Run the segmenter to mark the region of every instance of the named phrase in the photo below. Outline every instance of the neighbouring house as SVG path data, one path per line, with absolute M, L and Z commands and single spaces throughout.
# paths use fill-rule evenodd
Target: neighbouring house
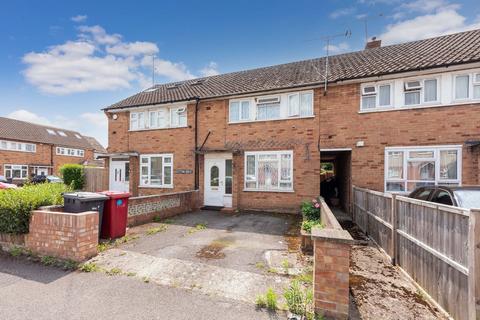
M 104 155 L 108 153 L 107 152 L 106 148 L 101 145 L 94 137 L 87 136 L 83 136 L 89 143 L 93 148 L 93 160 L 91 159 L 87 159 L 84 165 L 100 167 L 104 167 L 105 166 Z
M 429 39 L 382 47 L 378 40 L 367 45 L 366 50 L 331 56 L 328 60 L 328 74 L 326 78 L 326 57 L 166 84 L 157 85 L 105 108 L 109 126 L 108 164 L 110 175 L 110 189 L 129 190 L 134 196 L 176 192 L 198 189 L 203 205 L 247 209 L 296 211 L 301 201 L 317 196 L 320 191 L 321 162 L 333 163 L 338 196 L 343 207 L 349 209 L 352 184 L 381 191 L 405 193 L 420 185 L 441 184 L 479 184 L 480 124 L 480 29 Z
M 99 143 L 93 138 L 87 139 L 78 132 L 11 119 L 10 118 L 0 117 L 0 175 L 4 176 L 8 179 L 12 179 L 14 183 L 22 183 L 32 175 L 58 175 L 60 166 L 68 163 L 85 164 L 94 160 L 94 154 L 95 150 L 100 151 L 104 148 L 98 148 Z M 95 140 L 95 144 L 92 143 L 92 139 Z

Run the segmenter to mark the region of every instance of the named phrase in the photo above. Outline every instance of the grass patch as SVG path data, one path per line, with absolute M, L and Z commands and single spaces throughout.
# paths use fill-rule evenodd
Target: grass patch
M 281 263 L 282 267 L 286 270 L 284 271 L 288 271 L 288 270 L 291 266 L 290 262 L 286 259 L 284 259 Z
M 311 233 L 312 228 L 319 228 L 321 229 L 325 227 L 325 225 L 319 220 L 304 220 L 302 223 L 302 230 Z
M 310 288 L 304 288 L 298 280 L 293 280 L 290 285 L 284 292 L 284 297 L 287 304 L 288 310 L 294 314 L 302 316 L 307 317 L 307 319 L 315 319 L 315 315 L 313 309 L 313 290 Z
M 255 303 L 258 308 L 266 308 L 269 310 L 274 311 L 278 309 L 278 297 L 274 290 L 272 288 L 268 288 L 266 293 L 262 295 L 257 295 Z
M 135 272 L 129 272 L 125 274 L 129 277 L 133 277 L 137 275 Z
M 92 262 L 89 262 L 82 264 L 80 268 L 80 271 L 88 273 L 93 272 L 97 272 L 101 270 L 99 266 Z
M 267 271 L 269 273 L 276 274 L 279 272 L 274 268 L 269 268 Z
M 110 249 L 111 245 L 111 243 L 109 242 L 102 242 L 104 243 L 99 243 L 97 246 L 97 251 L 99 252 L 103 252 L 109 249 Z
M 257 268 L 262 270 L 265 269 L 265 264 L 262 262 L 260 261 L 256 263 L 255 266 Z
M 107 271 L 106 272 L 107 275 L 112 276 L 118 275 L 122 274 L 122 270 L 118 268 L 115 267 Z
M 23 254 L 24 253 L 24 249 L 22 247 L 16 246 L 12 246 L 14 247 L 10 248 L 9 252 L 11 256 L 16 257 L 17 257 Z
M 207 228 L 207 224 L 205 223 L 199 223 L 197 224 L 193 227 L 188 230 L 188 234 L 192 234 L 198 231 L 205 230 Z
M 296 276 L 295 279 L 296 280 L 304 284 L 308 284 L 309 285 L 313 284 L 313 271 L 309 268 L 302 273 Z
M 41 263 L 47 266 L 54 266 L 56 264 L 57 260 L 55 257 L 50 256 L 46 255 L 48 256 L 44 256 L 40 258 Z
M 167 226 L 163 224 L 159 225 L 161 226 L 149 228 L 146 232 L 146 235 L 153 235 L 157 233 L 166 231 L 167 230 Z
M 139 238 L 139 236 L 137 235 L 125 235 L 125 236 L 116 240 L 115 240 L 114 244 L 117 245 L 128 243 L 135 240 Z

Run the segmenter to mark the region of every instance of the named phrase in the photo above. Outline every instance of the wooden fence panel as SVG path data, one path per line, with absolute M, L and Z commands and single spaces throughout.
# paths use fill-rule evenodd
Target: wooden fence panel
M 399 196 L 394 196 L 360 188 L 353 187 L 355 218 L 358 226 L 365 232 L 408 274 L 440 305 L 456 319 L 475 319 L 480 290 L 479 270 L 480 266 L 479 256 L 480 228 L 480 222 L 475 219 L 474 214 L 480 219 L 480 211 L 457 208 Z
M 84 167 L 85 175 L 85 184 L 84 191 L 95 192 L 108 190 L 108 182 L 107 169 L 99 167 Z

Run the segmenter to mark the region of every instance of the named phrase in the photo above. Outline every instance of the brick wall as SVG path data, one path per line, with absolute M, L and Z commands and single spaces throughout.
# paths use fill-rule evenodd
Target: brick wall
M 311 237 L 313 241 L 314 261 L 314 306 L 317 313 L 321 314 L 327 318 L 340 319 L 348 319 L 349 307 L 349 280 L 350 252 L 353 239 L 347 231 L 342 229 L 336 218 L 323 199 L 320 199 L 321 221 L 325 226 L 323 229 L 313 228 Z
M 189 191 L 183 192 L 147 196 L 133 197 L 129 199 L 128 218 L 128 225 L 137 225 L 151 221 L 154 217 L 165 218 L 171 217 L 179 214 L 192 211 L 199 208 L 198 195 L 198 191 Z
M 48 211 L 37 210 L 32 212 L 29 228 L 29 232 L 25 237 L 25 246 L 34 253 L 41 255 L 47 255 L 65 259 L 71 259 L 77 261 L 83 261 L 97 254 L 98 234 L 98 212 L 71 213 Z

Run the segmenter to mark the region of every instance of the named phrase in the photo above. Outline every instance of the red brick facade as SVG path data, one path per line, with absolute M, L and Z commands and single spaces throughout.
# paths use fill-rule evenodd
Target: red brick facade
M 463 145 L 462 184 L 479 184 L 479 149 L 465 146 L 465 141 L 471 139 L 480 140 L 479 118 L 475 116 L 480 109 L 480 104 L 463 105 L 380 112 L 360 113 L 360 84 L 330 86 L 327 96 L 320 88 L 314 89 L 314 118 L 305 118 L 230 124 L 228 120 L 229 99 L 200 101 L 198 108 L 198 146 L 204 145 L 199 156 L 199 197 L 203 200 L 204 168 L 204 153 L 224 151 L 233 153 L 233 208 L 284 211 L 297 211 L 301 202 L 318 195 L 320 191 L 320 149 L 332 149 L 341 148 L 352 149 L 343 161 L 346 166 L 340 183 L 344 190 L 349 190 L 352 184 L 371 189 L 384 191 L 384 166 L 385 146 L 426 146 L 451 144 Z M 136 196 L 194 190 L 195 184 L 195 103 L 191 101 L 188 105 L 188 127 L 183 128 L 134 131 L 129 131 L 129 111 L 112 112 L 118 116 L 116 120 L 107 112 L 109 119 L 109 152 L 133 152 L 144 154 L 173 153 L 174 172 L 180 169 L 189 169 L 192 173 L 175 173 L 173 181 L 174 188 L 139 188 L 139 168 L 138 157 L 130 156 L 130 191 Z M 293 150 L 293 192 L 272 192 L 244 191 L 244 151 Z M 363 147 L 355 146 L 359 140 L 365 142 Z M 348 203 L 348 193 L 342 201 Z
M 85 149 L 84 157 L 80 157 L 60 155 L 56 155 L 56 146 L 49 144 L 34 143 L 36 146 L 36 152 L 30 152 L 12 151 L 0 150 L 0 175 L 5 175 L 4 168 L 4 164 L 19 165 L 28 165 L 28 178 L 34 171 L 34 167 L 49 167 L 49 174 L 59 175 L 59 169 L 62 165 L 71 163 L 80 164 L 88 160 L 94 160 L 94 154 L 93 149 Z M 16 183 L 23 182 L 20 180 L 15 180 Z

